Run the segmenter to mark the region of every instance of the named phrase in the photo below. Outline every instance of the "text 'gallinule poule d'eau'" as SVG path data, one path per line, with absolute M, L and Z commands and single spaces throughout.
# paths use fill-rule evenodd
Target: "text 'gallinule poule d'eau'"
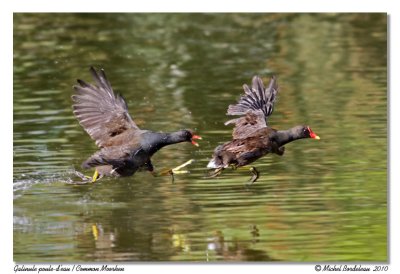
M 288 143 L 299 139 L 306 138 L 320 139 L 309 127 L 304 125 L 296 126 L 287 130 L 276 130 L 268 126 L 267 121 L 269 117 L 272 113 L 278 90 L 276 78 L 273 76 L 270 81 L 269 86 L 265 88 L 263 82 L 258 76 L 254 76 L 252 80 L 252 86 L 251 88 L 246 85 L 243 86 L 245 93 L 239 100 L 237 104 L 228 106 L 227 115 L 243 115 L 241 117 L 227 121 L 224 125 L 234 124 L 233 134 L 233 140 L 218 146 L 214 151 L 213 157 L 206 167 L 211 169 L 215 169 L 211 176 L 216 176 L 220 174 L 222 170 L 230 166 L 235 168 L 248 165 L 261 157 L 269 153 L 284 154 L 284 145 Z M 259 173 L 254 167 L 250 167 L 253 175 L 250 181 L 252 183 L 258 179 Z
M 119 95 L 114 93 L 109 81 L 107 79 L 103 68 L 98 73 L 92 66 L 90 70 L 96 85 L 89 84 L 79 79 L 77 81 L 79 85 L 74 86 L 76 93 L 72 97 L 74 102 L 73 111 L 80 124 L 95 142 L 100 149 L 82 164 L 82 168 L 95 168 L 95 173 L 91 179 L 92 182 L 96 181 L 99 176 L 109 175 L 114 176 L 129 176 L 134 174 L 138 170 L 148 170 L 154 175 L 151 159 L 152 155 L 165 146 L 182 142 L 190 142 L 194 145 L 199 146 L 194 140 L 202 138 L 189 130 L 182 130 L 171 133 L 155 132 L 148 130 L 143 130 L 138 127 L 132 119 L 128 112 L 128 108 L 124 99 Z M 188 161 L 187 163 L 169 171 L 169 174 L 178 173 L 181 168 L 192 161 Z M 80 173 L 76 173 L 83 179 L 87 178 Z

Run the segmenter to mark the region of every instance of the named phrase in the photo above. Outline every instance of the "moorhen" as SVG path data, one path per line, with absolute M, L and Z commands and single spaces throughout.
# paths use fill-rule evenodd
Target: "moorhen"
M 269 86 L 265 89 L 263 82 L 258 76 L 254 76 L 252 80 L 252 87 L 243 84 L 244 93 L 236 104 L 228 106 L 227 115 L 241 115 L 241 117 L 227 121 L 224 125 L 234 124 L 233 134 L 233 140 L 218 146 L 214 151 L 213 157 L 206 167 L 216 170 L 210 174 L 213 177 L 218 176 L 223 170 L 229 166 L 235 168 L 248 165 L 265 155 L 269 153 L 275 153 L 283 156 L 285 149 L 284 145 L 288 143 L 299 139 L 306 138 L 321 139 L 311 129 L 309 126 L 304 125 L 296 126 L 287 130 L 277 130 L 270 127 L 267 123 L 268 118 L 272 113 L 278 90 L 276 77 L 272 76 L 270 80 Z M 249 183 L 255 182 L 259 178 L 259 173 L 255 167 L 251 167 L 252 176 Z
M 151 159 L 152 155 L 165 146 L 182 142 L 190 142 L 197 147 L 198 145 L 195 140 L 202 138 L 189 130 L 182 130 L 172 133 L 156 132 L 140 129 L 132 119 L 128 112 L 128 108 L 126 103 L 122 96 L 114 93 L 109 81 L 107 79 L 103 68 L 98 73 L 92 66 L 90 70 L 96 85 L 89 84 L 79 79 L 77 81 L 79 85 L 73 87 L 76 92 L 72 97 L 73 103 L 73 112 L 80 124 L 95 142 L 100 149 L 85 161 L 82 165 L 83 168 L 96 168 L 93 177 L 87 177 L 80 173 L 76 174 L 83 179 L 86 178 L 94 182 L 100 177 L 107 175 L 110 176 L 128 176 L 132 175 L 139 170 L 147 170 L 155 175 Z M 188 161 L 187 163 L 176 168 L 170 170 L 169 174 L 178 173 L 178 170 L 192 161 Z

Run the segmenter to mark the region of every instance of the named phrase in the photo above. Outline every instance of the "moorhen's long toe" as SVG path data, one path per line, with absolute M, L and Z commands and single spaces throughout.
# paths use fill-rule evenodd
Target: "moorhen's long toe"
M 153 173 L 154 169 L 151 160 L 152 155 L 165 146 L 182 142 L 191 142 L 193 145 L 198 146 L 196 140 L 202 138 L 189 130 L 182 130 L 171 133 L 157 132 L 140 129 L 133 120 L 129 114 L 127 105 L 122 96 L 114 93 L 110 83 L 107 79 L 103 68 L 98 72 L 91 66 L 90 71 L 95 82 L 95 86 L 78 79 L 78 85 L 73 86 L 76 92 L 71 98 L 74 102 L 73 111 L 80 124 L 95 142 L 100 149 L 85 161 L 82 165 L 83 168 L 95 168 L 95 173 L 90 181 L 94 182 L 101 176 L 130 176 L 139 170 L 147 170 Z
M 226 115 L 237 115 L 241 117 L 227 121 L 224 125 L 235 124 L 232 135 L 232 140 L 216 147 L 212 158 L 206 166 L 210 169 L 215 169 L 215 176 L 219 175 L 222 170 L 230 166 L 238 167 L 245 166 L 253 162 L 269 153 L 274 153 L 279 155 L 283 155 L 285 151 L 284 145 L 288 143 L 299 139 L 306 138 L 321 139 L 311 129 L 309 126 L 304 125 L 296 126 L 287 130 L 277 130 L 270 127 L 267 122 L 270 115 L 272 114 L 278 91 L 278 87 L 276 77 L 272 76 L 269 84 L 266 89 L 260 77 L 254 76 L 252 80 L 252 88 L 245 85 L 243 87 L 245 94 L 240 97 L 237 104 L 229 105 Z M 252 166 L 251 173 L 252 171 L 251 183 L 255 182 L 259 176 L 259 172 Z

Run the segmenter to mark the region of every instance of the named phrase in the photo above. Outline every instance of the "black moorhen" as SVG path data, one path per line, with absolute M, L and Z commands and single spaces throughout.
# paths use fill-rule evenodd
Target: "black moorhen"
M 95 85 L 89 84 L 79 79 L 77 81 L 79 85 L 74 86 L 76 93 L 71 97 L 74 102 L 73 111 L 80 124 L 96 143 L 100 150 L 87 159 L 82 165 L 83 168 L 90 168 L 95 167 L 95 172 L 92 178 L 92 182 L 105 175 L 112 176 L 130 176 L 139 170 L 148 170 L 154 175 L 151 159 L 152 155 L 165 146 L 182 142 L 190 142 L 197 147 L 199 145 L 194 140 L 202 138 L 189 130 L 182 130 L 171 133 L 156 132 L 140 129 L 132 119 L 128 112 L 128 108 L 126 103 L 122 96 L 114 94 L 113 90 L 102 68 L 98 73 L 92 66 L 90 70 L 96 84 Z M 177 173 L 180 168 L 187 164 L 183 165 L 171 170 L 170 174 Z M 83 179 L 82 174 L 76 173 Z
M 287 130 L 276 130 L 268 126 L 267 121 L 269 117 L 272 113 L 278 89 L 276 77 L 272 76 L 268 87 L 265 88 L 263 82 L 258 76 L 254 76 L 252 80 L 252 86 L 250 89 L 247 85 L 243 85 L 244 94 L 235 105 L 230 105 L 227 111 L 227 115 L 243 115 L 241 117 L 227 121 L 224 125 L 235 124 L 233 131 L 233 140 L 218 146 L 214 151 L 213 157 L 206 167 L 214 170 L 212 177 L 219 175 L 227 166 L 238 167 L 245 166 L 255 161 L 268 153 L 275 153 L 279 155 L 283 155 L 285 150 L 284 145 L 288 143 L 299 139 L 306 138 L 321 139 L 311 129 L 310 127 L 305 125 L 297 126 Z M 250 183 L 255 182 L 259 176 L 259 172 L 253 167 L 250 168 L 253 174 Z

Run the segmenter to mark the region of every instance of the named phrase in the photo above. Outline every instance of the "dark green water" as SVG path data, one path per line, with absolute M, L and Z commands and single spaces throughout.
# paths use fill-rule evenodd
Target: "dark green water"
M 43 14 L 14 14 L 14 181 L 14 260 L 27 262 L 124 261 L 281 261 L 287 262 L 344 261 L 384 261 L 388 260 L 387 247 L 387 18 L 384 14 Z M 178 176 L 173 185 L 168 177 L 155 178 L 145 172 L 123 179 L 106 178 L 93 185 L 73 186 L 66 184 L 83 161 L 96 150 L 94 143 L 79 125 L 71 111 L 71 88 L 77 78 L 91 81 L 88 69 L 92 65 L 104 68 L 115 90 L 122 93 L 127 100 L 131 114 L 140 127 L 168 132 L 190 127 L 203 137 L 198 149 L 186 143 L 167 147 L 152 157 L 157 170 L 178 165 L 191 158 L 197 160 L 189 167 L 191 174 Z M 227 171 L 217 178 L 204 180 L 205 168 L 215 146 L 230 139 L 231 128 L 223 125 L 227 106 L 235 101 L 242 92 L 242 84 L 249 83 L 255 73 L 266 79 L 274 73 L 279 77 L 280 93 L 270 125 L 278 129 L 285 129 L 298 124 L 309 124 L 322 140 L 302 140 L 287 145 L 284 157 L 270 155 L 254 163 L 261 172 L 261 177 L 251 188 L 244 186 L 250 175 L 247 170 Z

